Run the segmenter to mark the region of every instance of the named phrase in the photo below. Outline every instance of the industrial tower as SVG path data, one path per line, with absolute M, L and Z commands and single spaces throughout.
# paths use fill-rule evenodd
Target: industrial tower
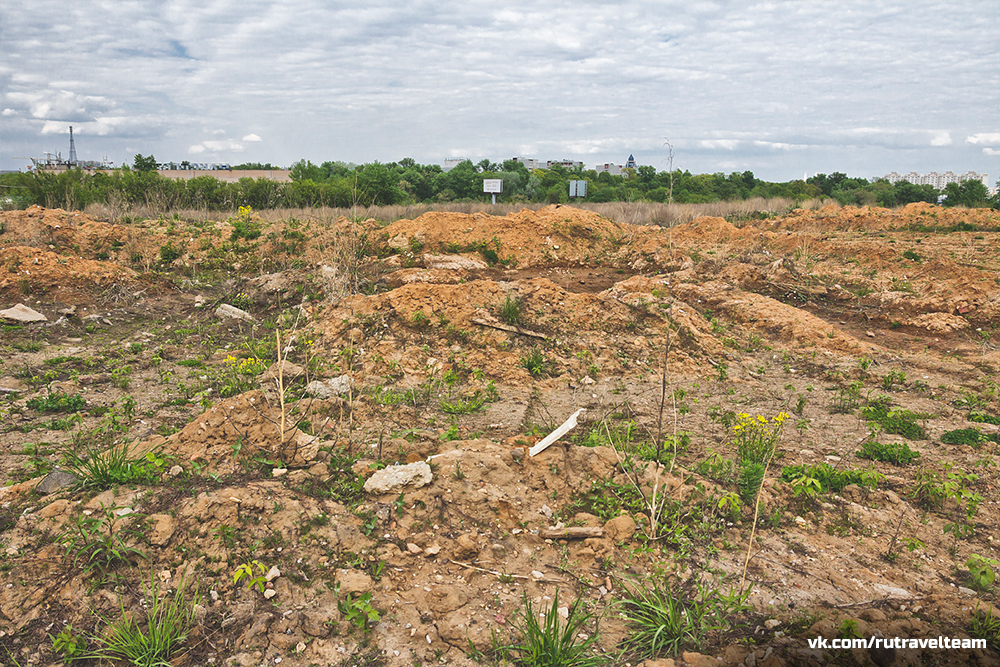
M 69 128 L 70 137 L 69 166 L 74 166 L 78 163 L 77 157 L 73 135 L 73 129 L 71 125 Z

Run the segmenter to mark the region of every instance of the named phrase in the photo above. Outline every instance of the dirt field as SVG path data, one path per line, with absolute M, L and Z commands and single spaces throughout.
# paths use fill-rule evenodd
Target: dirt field
M 400 665 L 501 663 L 498 645 L 517 643 L 529 607 L 584 621 L 572 636 L 592 658 L 621 665 L 999 665 L 1000 622 L 993 573 L 1000 573 L 1000 350 L 1000 213 L 914 204 L 898 210 L 829 207 L 739 223 L 705 217 L 671 228 L 629 225 L 564 205 L 498 217 L 436 212 L 387 224 L 311 218 L 267 222 L 252 213 L 208 223 L 165 218 L 119 224 L 40 207 L 0 215 L 0 311 L 23 303 L 45 321 L 0 323 L 0 327 L 0 665 L 52 665 L 99 648 L 123 619 L 156 625 L 153 602 L 180 601 L 191 617 L 186 642 L 169 658 L 172 665 Z M 650 592 L 688 605 L 680 638 L 655 656 L 630 619 Z M 986 649 L 900 648 L 889 663 L 868 649 L 810 648 L 809 639 L 876 636 L 911 639 L 987 637 Z M 775 443 L 758 498 L 741 451 L 752 437 Z M 530 449 L 575 413 L 579 423 L 541 453 Z M 76 484 L 52 484 L 58 470 L 73 470 Z M 71 664 L 127 664 L 82 657 Z M 522 651 L 507 651 L 508 659 L 531 665 Z

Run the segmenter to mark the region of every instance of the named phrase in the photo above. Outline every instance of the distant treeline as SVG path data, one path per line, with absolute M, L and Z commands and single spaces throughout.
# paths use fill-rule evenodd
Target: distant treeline
M 376 162 L 359 165 L 337 162 L 298 162 L 292 167 L 290 184 L 264 179 L 241 178 L 236 182 L 223 182 L 209 175 L 178 181 L 161 176 L 155 171 L 156 158 L 137 155 L 132 166 L 101 174 L 74 169 L 58 173 L 17 173 L 0 176 L 6 207 L 24 208 L 33 204 L 79 211 L 95 203 L 121 210 L 136 206 L 149 206 L 160 210 L 191 209 L 231 211 L 242 205 L 257 209 L 361 206 L 398 204 L 489 201 L 490 195 L 483 193 L 484 179 L 503 179 L 503 192 L 496 197 L 502 203 L 568 203 L 570 179 L 587 181 L 586 202 L 636 201 L 698 203 L 781 197 L 799 200 L 828 197 L 844 205 L 893 207 L 921 201 L 935 203 L 945 194 L 946 204 L 973 207 L 998 207 L 997 197 L 991 197 L 980 181 L 951 184 L 941 192 L 931 186 L 849 177 L 844 173 L 820 174 L 808 179 L 777 183 L 757 179 L 751 171 L 695 175 L 681 170 L 657 172 L 652 165 L 623 170 L 622 175 L 558 166 L 530 170 L 522 163 L 511 159 L 501 163 L 464 161 L 446 172 L 438 165 L 422 165 L 409 158 L 386 164 Z M 237 170 L 262 166 L 249 164 L 232 167 Z

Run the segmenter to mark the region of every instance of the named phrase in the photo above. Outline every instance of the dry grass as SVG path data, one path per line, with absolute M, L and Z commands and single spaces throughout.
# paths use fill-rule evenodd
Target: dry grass
M 827 204 L 817 199 L 802 202 L 787 198 L 753 198 L 739 201 L 727 201 L 699 204 L 671 204 L 647 202 L 572 203 L 574 207 L 592 211 L 620 223 L 669 227 L 688 222 L 702 216 L 722 217 L 736 224 L 761 214 L 778 215 L 790 212 L 797 205 L 802 208 L 815 209 Z M 481 213 L 496 216 L 503 216 L 525 209 L 536 211 L 548 205 L 544 203 L 505 203 L 495 204 L 471 202 L 420 204 L 342 208 L 327 207 L 298 209 L 280 208 L 259 212 L 264 219 L 274 222 L 291 218 L 324 222 L 344 217 L 355 220 L 373 218 L 385 224 L 401 219 L 414 219 L 427 212 L 442 211 L 470 214 Z M 194 222 L 205 222 L 226 217 L 225 212 L 191 209 L 165 210 L 157 206 L 138 206 L 126 211 L 115 207 L 93 204 L 85 212 L 97 218 L 113 219 L 123 215 L 139 218 L 155 218 L 161 215 L 177 215 L 182 219 Z

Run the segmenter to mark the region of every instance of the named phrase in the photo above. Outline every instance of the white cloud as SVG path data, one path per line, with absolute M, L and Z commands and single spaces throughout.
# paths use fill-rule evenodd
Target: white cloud
M 14 110 L 9 108 L 5 108 L 2 113 L 2 115 L 6 117 L 18 115 L 18 112 Z
M 697 143 L 699 147 L 709 149 L 715 149 L 734 150 L 740 146 L 741 142 L 740 140 L 730 139 L 713 139 L 711 140 L 701 140 Z
M 1000 150 L 994 149 L 987 147 L 983 147 L 983 154 L 990 156 L 1000 156 Z
M 966 143 L 973 144 L 1000 145 L 1000 133 L 977 133 L 966 138 Z
M 247 142 L 262 142 L 262 138 L 255 134 L 249 134 L 242 137 L 242 141 Z
M 203 145 L 197 144 L 199 145 L 193 145 L 188 148 L 188 153 L 196 155 L 204 153 L 206 149 Z
M 952 145 L 952 140 L 949 132 L 941 132 L 935 133 L 930 142 L 931 146 L 948 146 Z

